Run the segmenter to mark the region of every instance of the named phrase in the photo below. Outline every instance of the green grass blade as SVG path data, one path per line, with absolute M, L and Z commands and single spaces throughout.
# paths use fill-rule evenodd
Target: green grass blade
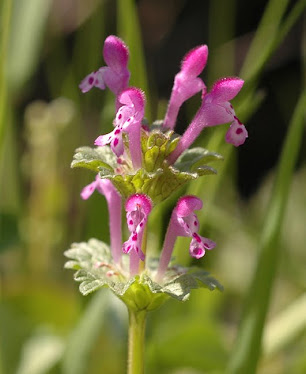
M 208 70 L 209 85 L 222 76 L 234 75 L 235 49 L 233 43 L 228 42 L 233 39 L 235 34 L 236 10 L 236 0 L 215 0 L 210 2 L 210 6 L 209 11 L 210 15 L 209 20 L 209 61 L 206 70 Z M 221 8 L 223 12 L 219 12 Z
M 258 75 L 267 60 L 267 56 L 270 56 L 270 52 L 276 37 L 283 17 L 288 5 L 289 0 L 270 0 L 265 9 L 264 13 L 246 58 L 240 74 L 243 79 L 248 80 L 252 79 Z
M 88 372 L 88 362 L 90 358 L 90 354 L 101 332 L 101 328 L 105 322 L 105 315 L 108 309 L 109 295 L 107 291 L 103 290 L 94 294 L 85 311 L 82 315 L 81 320 L 72 333 L 68 342 L 66 351 L 63 360 L 63 374 L 84 374 Z
M 263 17 L 252 43 L 242 68 L 239 75 L 246 81 L 243 90 L 244 96 L 238 97 L 237 101 L 243 115 L 249 115 L 256 110 L 256 106 L 252 108 L 252 104 L 256 99 L 256 95 L 255 91 L 257 86 L 259 77 L 266 64 L 282 42 L 291 29 L 297 21 L 299 17 L 303 15 L 303 12 L 306 7 L 306 0 L 300 0 L 296 3 L 287 16 L 283 19 L 288 1 L 287 0 L 278 2 L 275 0 L 270 0 L 270 2 L 267 6 Z M 279 4 L 282 5 L 278 8 Z
M 306 7 L 306 1 L 304 0 L 299 0 L 294 6 L 286 18 L 283 22 L 277 35 L 274 48 L 275 48 L 280 45 L 280 44 L 284 39 L 292 27 L 303 13 Z
M 1 10 L 0 29 L 0 69 L 0 150 L 2 145 L 5 132 L 5 127 L 8 121 L 6 121 L 7 95 L 7 76 L 6 78 L 7 70 L 7 53 L 9 41 L 9 35 L 11 19 L 12 7 L 12 0 L 4 0 L 2 4 Z
M 118 34 L 125 42 L 129 46 L 130 56 L 129 69 L 131 73 L 130 85 L 141 88 L 145 92 L 147 100 L 146 105 L 146 116 L 150 122 L 152 119 L 152 109 L 150 106 L 151 101 L 149 94 L 147 74 L 142 41 L 141 32 L 135 0 L 117 0 L 117 30 Z
M 306 293 L 304 292 L 300 297 L 295 300 L 284 310 L 278 315 L 270 322 L 265 330 L 263 338 L 263 352 L 264 356 L 270 356 L 275 354 L 288 345 L 293 342 L 295 338 L 301 334 L 306 328 Z
M 14 4 L 12 22 L 8 60 L 8 78 L 10 86 L 13 91 L 18 90 L 29 78 L 34 71 L 38 63 L 40 56 L 40 52 L 42 45 L 44 32 L 47 22 L 51 4 L 51 0 L 20 0 Z
M 287 202 L 295 164 L 301 144 L 305 116 L 306 100 L 306 90 L 304 90 L 296 106 L 281 155 L 278 169 L 270 202 L 264 222 L 258 261 L 246 302 L 242 322 L 240 326 L 236 345 L 231 355 L 228 373 L 234 374 L 255 373 L 261 350 L 261 342 L 264 324 L 269 304 L 270 297 L 280 255 L 278 252 L 278 242 Z

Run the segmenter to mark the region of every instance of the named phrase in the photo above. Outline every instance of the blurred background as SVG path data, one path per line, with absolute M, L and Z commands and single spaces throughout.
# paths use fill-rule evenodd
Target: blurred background
M 5 374 L 67 374 L 124 373 L 127 353 L 127 314 L 123 305 L 107 289 L 85 298 L 81 296 L 70 272 L 63 269 L 65 261 L 63 253 L 73 242 L 89 240 L 92 236 L 109 243 L 107 212 L 105 199 L 96 193 L 87 201 L 82 201 L 78 193 L 95 177 L 89 172 L 69 168 L 75 148 L 92 144 L 97 136 L 110 130 L 115 113 L 112 93 L 94 89 L 83 96 L 77 86 L 86 75 L 104 65 L 102 50 L 104 39 L 112 33 L 121 37 L 130 47 L 131 84 L 145 90 L 147 98 L 146 116 L 150 120 L 163 118 L 175 75 L 186 52 L 199 44 L 208 44 L 210 57 L 202 77 L 209 88 L 218 77 L 238 75 L 247 81 L 234 105 L 239 118 L 245 123 L 249 133 L 246 143 L 237 150 L 224 143 L 225 126 L 208 129 L 196 143 L 222 154 L 226 160 L 216 165 L 218 176 L 208 176 L 185 187 L 180 193 L 194 193 L 203 199 L 205 209 L 199 214 L 202 234 L 215 240 L 219 246 L 196 264 L 212 273 L 225 287 L 224 293 L 196 290 L 186 304 L 170 301 L 149 316 L 147 327 L 146 372 L 166 374 L 228 373 L 239 353 L 239 335 L 243 335 L 248 305 L 253 302 L 263 311 L 262 352 L 257 368 L 258 374 L 306 373 L 306 295 L 306 244 L 306 153 L 302 106 L 300 96 L 305 87 L 306 46 L 305 1 L 181 0 L 14 0 L 1 0 L 0 65 L 0 275 L 0 371 Z M 158 256 L 169 217 L 178 195 L 164 203 L 153 212 L 150 222 L 152 254 Z M 201 103 L 197 95 L 182 106 L 176 130 L 182 134 Z M 175 254 L 179 264 L 190 265 L 187 240 L 177 241 Z M 284 147 L 290 129 L 298 122 L 302 124 L 286 151 Z M 266 278 L 268 294 L 252 291 L 257 284 L 260 291 Z M 272 220 L 273 206 L 282 208 Z M 292 164 L 286 166 L 287 154 L 292 155 Z M 267 239 L 267 227 L 271 228 L 272 242 Z M 263 253 L 270 253 L 266 262 Z

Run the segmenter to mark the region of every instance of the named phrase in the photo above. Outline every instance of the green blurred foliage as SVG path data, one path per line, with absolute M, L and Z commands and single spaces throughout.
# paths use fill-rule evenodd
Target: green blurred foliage
M 0 15 L 1 36 L 0 45 L 0 163 L 1 185 L 0 214 L 0 372 L 7 374 L 67 374 L 124 373 L 126 364 L 127 315 L 122 303 L 104 290 L 86 298 L 80 296 L 71 274 L 63 270 L 64 258 L 62 254 L 72 242 L 96 238 L 109 242 L 106 203 L 97 193 L 86 203 L 79 198 L 80 189 L 92 180 L 94 174 L 69 168 L 74 149 L 84 145 L 91 145 L 96 136 L 111 130 L 114 114 L 114 100 L 111 94 L 93 90 L 84 96 L 79 92 L 78 84 L 85 75 L 103 65 L 101 50 L 106 34 L 118 34 L 130 45 L 131 56 L 129 64 L 134 84 L 146 90 L 148 101 L 147 116 L 165 112 L 165 97 L 158 97 L 158 77 L 154 76 L 151 62 L 163 40 L 171 39 L 171 33 L 184 19 L 181 11 L 188 1 L 170 1 L 52 0 L 2 0 Z M 266 172 L 255 192 L 247 199 L 242 199 L 238 187 L 239 166 L 237 153 L 223 141 L 224 127 L 207 131 L 197 144 L 224 155 L 224 162 L 215 164 L 219 174 L 190 184 L 179 192 L 195 193 L 205 201 L 204 210 L 199 214 L 204 234 L 217 240 L 219 246 L 200 263 L 223 283 L 225 291 L 221 294 L 200 290 L 194 292 L 189 301 L 183 304 L 170 301 L 148 317 L 146 363 L 148 373 L 194 374 L 199 373 L 225 373 L 229 361 L 235 354 L 233 347 L 248 289 L 255 271 L 264 219 L 272 195 L 279 190 L 272 189 L 278 164 Z M 198 43 L 209 43 L 210 56 L 207 81 L 211 82 L 219 76 L 239 74 L 236 61 L 249 51 L 244 64 L 238 65 L 247 85 L 236 101 L 237 113 L 247 123 L 274 90 L 275 104 L 281 111 L 288 129 L 300 88 L 305 87 L 305 24 L 301 28 L 303 33 L 298 51 L 302 67 L 298 73 L 298 89 L 290 73 L 281 77 L 272 74 L 273 57 L 277 50 L 279 60 L 286 51 L 278 49 L 284 38 L 298 20 L 305 7 L 305 1 L 260 1 L 257 10 L 260 15 L 253 44 L 249 34 L 238 36 L 236 30 L 240 1 L 212 0 L 207 2 L 208 37 Z M 291 185 L 287 205 L 277 219 L 284 222 L 279 231 L 274 254 L 279 262 L 271 294 L 268 298 L 269 310 L 263 331 L 263 350 L 257 371 L 261 374 L 280 373 L 304 374 L 306 370 L 305 352 L 306 340 L 305 272 L 306 254 L 305 250 L 306 190 L 305 144 L 296 143 L 292 146 L 299 152 L 299 163 L 292 177 L 286 174 L 283 180 L 278 180 L 278 186 L 286 180 Z M 159 253 L 168 219 L 178 195 L 169 199 L 154 210 L 150 221 L 152 253 Z M 177 241 L 176 258 L 183 264 L 190 262 L 186 248 L 186 239 Z M 199 102 L 195 99 L 186 105 L 187 123 L 191 118 Z M 264 74 L 272 77 L 272 88 L 267 90 L 260 78 Z M 184 45 L 184 35 L 189 31 L 182 26 L 181 39 L 174 48 Z M 270 263 L 266 263 L 262 274 L 270 274 Z M 251 128 L 249 143 L 257 132 L 259 128 Z M 248 168 L 256 168 L 256 153 Z M 180 61 L 171 61 L 178 69 Z M 258 146 L 258 154 L 266 151 Z M 304 110 L 298 119 L 303 122 Z

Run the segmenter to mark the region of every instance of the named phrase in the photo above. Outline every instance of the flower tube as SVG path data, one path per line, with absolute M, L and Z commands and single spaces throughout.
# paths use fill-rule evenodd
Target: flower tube
M 182 104 L 201 90 L 205 92 L 206 87 L 203 81 L 198 76 L 203 70 L 206 64 L 208 55 L 208 49 L 206 45 L 202 45 L 191 50 L 183 59 L 180 72 L 175 76 L 174 83 L 165 119 L 164 118 L 163 126 L 170 129 L 174 128 L 179 110 Z
M 109 213 L 110 239 L 111 249 L 113 258 L 115 263 L 119 263 L 122 255 L 121 249 L 122 245 L 122 233 L 121 224 L 122 220 L 121 215 L 121 197 L 115 188 L 110 181 L 106 179 L 101 179 L 97 174 L 95 181 L 84 187 L 81 193 L 82 199 L 87 200 L 92 194 L 96 190 L 105 196 L 107 202 Z

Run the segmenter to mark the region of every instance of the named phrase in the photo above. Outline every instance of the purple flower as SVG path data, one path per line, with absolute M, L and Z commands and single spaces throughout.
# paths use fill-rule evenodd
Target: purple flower
M 206 91 L 206 87 L 203 81 L 198 76 L 203 70 L 206 64 L 208 55 L 208 49 L 206 45 L 202 45 L 191 50 L 183 59 L 180 72 L 175 76 L 174 83 L 167 111 L 163 125 L 168 128 L 172 129 L 174 128 L 179 109 L 184 102 L 200 91 Z
M 243 144 L 248 135 L 246 128 L 239 120 L 236 116 L 233 108 L 230 102 L 240 91 L 244 83 L 244 81 L 238 78 L 223 78 L 216 82 L 209 93 L 204 94 L 201 106 L 195 117 L 181 138 L 176 149 L 172 152 L 168 158 L 169 163 L 173 164 L 182 152 L 191 145 L 205 127 L 209 127 L 230 122 L 231 124 L 226 136 L 226 141 L 236 146 Z
M 201 200 L 195 196 L 190 195 L 180 198 L 172 214 L 166 235 L 162 252 L 161 254 L 159 266 L 156 279 L 161 280 L 168 267 L 171 257 L 176 239 L 179 236 L 190 237 L 192 238 L 189 249 L 190 255 L 195 258 L 198 259 L 204 256 L 206 251 L 215 248 L 216 243 L 209 239 L 201 236 L 198 234 L 199 226 L 199 222 L 197 216 L 193 211 L 202 209 L 203 204 Z
M 104 43 L 103 52 L 104 59 L 107 65 L 106 67 L 102 67 L 96 71 L 91 73 L 85 77 L 79 86 L 82 92 L 85 93 L 89 91 L 93 87 L 97 87 L 103 90 L 107 86 L 116 96 L 124 89 L 128 87 L 128 85 L 130 74 L 127 68 L 129 53 L 128 48 L 120 38 L 110 35 L 112 36 L 107 37 Z
M 121 253 L 122 242 L 121 221 L 122 223 L 121 214 L 121 197 L 115 188 L 110 181 L 106 179 L 101 179 L 97 174 L 95 181 L 84 187 L 81 193 L 82 199 L 86 200 L 93 194 L 94 190 L 96 190 L 105 196 L 107 202 L 109 213 L 110 237 L 112 255 L 115 262 L 119 263 L 121 258 L 122 252 Z
M 152 203 L 149 197 L 143 194 L 136 194 L 129 197 L 127 201 L 125 206 L 126 212 L 126 216 L 128 228 L 131 234 L 129 238 L 123 245 L 122 249 L 124 253 L 136 253 L 138 257 L 130 258 L 130 265 L 131 273 L 137 273 L 138 269 L 139 259 L 143 261 L 145 260 L 145 255 L 142 250 L 142 239 L 146 223 L 147 223 L 148 216 L 152 209 Z
M 124 152 L 123 138 L 122 137 L 123 133 L 127 133 L 129 137 L 129 148 L 134 169 L 140 168 L 142 159 L 141 146 L 140 142 L 141 124 L 144 114 L 145 97 L 143 92 L 139 89 L 131 87 L 125 90 L 119 95 L 118 99 L 121 104 L 124 104 L 118 109 L 114 123 L 115 129 L 108 134 L 99 136 L 95 141 L 94 145 L 103 146 L 109 143 L 112 150 L 119 158 Z

